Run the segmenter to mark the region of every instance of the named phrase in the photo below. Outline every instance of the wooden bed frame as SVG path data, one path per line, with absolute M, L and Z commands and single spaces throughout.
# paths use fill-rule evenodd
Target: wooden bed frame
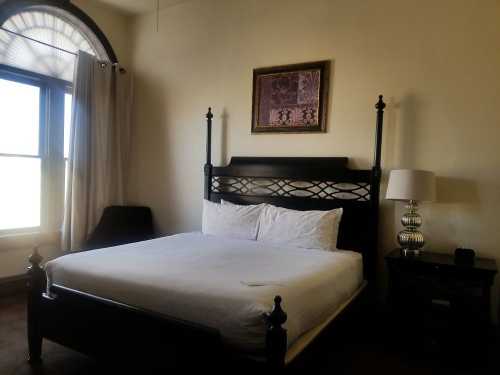
M 204 195 L 206 199 L 217 202 L 221 199 L 243 204 L 268 203 L 283 207 L 302 210 L 327 210 L 340 207 L 344 210 L 339 233 L 338 248 L 360 251 L 363 255 L 364 275 L 370 287 L 374 285 L 376 264 L 383 116 L 385 105 L 380 94 L 376 107 L 377 111 L 374 164 L 370 170 L 354 170 L 347 167 L 348 159 L 344 157 L 299 157 L 283 158 L 261 157 L 233 157 L 229 165 L 224 167 L 214 167 L 211 162 L 211 131 L 213 116 L 210 109 L 207 115 L 207 159 L 204 167 L 205 181 Z M 160 358 L 163 363 L 176 359 L 180 361 L 208 361 L 218 356 L 228 360 L 238 356 L 238 352 L 223 346 L 219 332 L 215 329 L 103 298 L 54 284 L 50 286 L 50 291 L 46 294 L 46 274 L 41 265 L 42 260 L 36 249 L 30 258 L 27 313 L 29 356 L 30 363 L 39 363 L 41 359 L 42 340 L 45 338 L 94 357 L 127 362 L 128 358 Z M 283 325 L 288 317 L 281 307 L 281 296 L 275 296 L 273 310 L 269 313 L 264 365 L 274 369 L 284 369 L 287 349 L 287 333 Z

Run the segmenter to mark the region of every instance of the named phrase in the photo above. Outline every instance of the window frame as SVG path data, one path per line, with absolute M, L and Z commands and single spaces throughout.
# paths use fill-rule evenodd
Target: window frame
M 5 236 L 33 233 L 44 233 L 60 231 L 63 217 L 64 203 L 64 175 L 65 171 L 64 144 L 64 95 L 73 87 L 71 82 L 0 64 L 0 79 L 3 79 L 39 87 L 40 91 L 39 144 L 38 155 L 10 154 L 0 153 L 0 156 L 39 158 L 41 163 L 40 210 L 40 225 L 36 227 L 17 228 L 0 230 L 0 237 Z

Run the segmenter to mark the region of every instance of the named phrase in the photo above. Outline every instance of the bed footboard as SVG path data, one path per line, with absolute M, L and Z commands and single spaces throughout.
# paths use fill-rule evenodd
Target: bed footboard
M 51 285 L 48 294 L 46 275 L 41 265 L 42 258 L 36 249 L 29 259 L 28 276 L 28 296 L 27 313 L 29 356 L 29 363 L 34 364 L 41 362 L 42 340 L 47 339 L 95 358 L 124 364 L 132 358 L 136 361 L 146 358 L 148 363 L 152 362 L 160 368 L 195 362 L 201 364 L 217 363 L 227 365 L 233 362 L 237 363 L 242 354 L 224 346 L 218 330 L 190 322 L 102 298 L 58 285 Z M 274 369 L 284 368 L 287 345 L 287 332 L 282 326 L 288 317 L 281 307 L 281 296 L 276 296 L 274 300 L 274 308 L 267 318 L 266 351 L 266 367 Z
M 274 369 L 284 368 L 285 364 L 285 359 L 287 348 L 287 330 L 281 326 L 287 321 L 287 315 L 283 310 L 281 306 L 282 299 L 280 295 L 274 298 L 274 307 L 272 311 L 268 316 L 267 320 L 268 322 L 268 326 L 266 338 L 266 350 L 267 362 L 270 367 Z
M 27 304 L 27 320 L 28 342 L 29 352 L 28 361 L 33 364 L 37 363 L 41 361 L 42 335 L 42 324 L 41 320 L 42 314 L 41 310 L 42 296 L 46 287 L 46 277 L 43 268 L 39 265 L 43 259 L 39 254 L 37 248 L 35 248 L 33 254 L 29 257 L 28 278 L 27 285 L 28 289 Z

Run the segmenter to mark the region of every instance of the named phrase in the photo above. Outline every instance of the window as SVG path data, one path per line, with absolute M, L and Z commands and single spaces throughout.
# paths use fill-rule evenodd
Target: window
M 51 231 L 58 230 L 62 221 L 64 198 L 65 166 L 68 155 L 68 145 L 71 109 L 70 83 L 28 73 L 14 72 L 11 68 L 0 67 L 0 173 L 2 177 L 0 188 L 0 234 L 16 232 Z
M 0 124 L 0 171 L 2 171 L 2 182 L 0 186 L 0 231 L 19 228 L 40 227 L 41 170 L 40 135 L 40 111 L 41 91 L 40 87 L 32 84 L 17 82 L 4 79 L 0 79 L 0 100 L 2 120 Z
M 58 231 L 61 225 L 64 209 L 66 173 L 68 162 L 72 99 L 71 90 L 75 57 L 79 49 L 94 55 L 102 60 L 117 61 L 108 41 L 90 18 L 69 2 L 61 2 L 57 8 L 54 1 L 23 1 L 23 5 L 11 0 L 7 0 L 0 9 L 0 176 L 0 235 L 27 232 Z

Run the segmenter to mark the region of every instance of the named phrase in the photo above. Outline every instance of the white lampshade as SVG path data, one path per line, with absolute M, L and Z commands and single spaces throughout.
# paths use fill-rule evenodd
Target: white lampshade
M 435 176 L 433 172 L 420 170 L 401 169 L 399 170 L 393 170 L 390 172 L 388 186 L 386 194 L 386 199 L 407 201 L 411 200 L 420 201 L 434 201 L 436 197 L 436 189 Z

